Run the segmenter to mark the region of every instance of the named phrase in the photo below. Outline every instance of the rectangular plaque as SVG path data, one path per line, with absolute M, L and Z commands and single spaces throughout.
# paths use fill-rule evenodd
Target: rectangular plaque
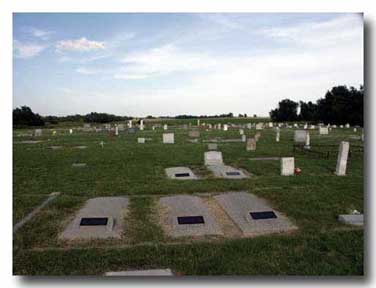
M 255 220 L 270 219 L 277 218 L 277 217 L 273 211 L 264 211 L 260 212 L 250 212 L 251 217 Z
M 188 173 L 177 173 L 176 172 L 175 177 L 188 177 L 191 175 Z
M 106 217 L 95 217 L 91 218 L 81 218 L 80 225 L 81 226 L 106 226 L 108 222 L 108 218 Z
M 203 216 L 184 216 L 182 217 L 177 217 L 178 221 L 178 224 L 182 225 L 185 224 L 205 224 Z
M 231 176 L 238 176 L 241 174 L 238 172 L 226 172 L 226 175 Z

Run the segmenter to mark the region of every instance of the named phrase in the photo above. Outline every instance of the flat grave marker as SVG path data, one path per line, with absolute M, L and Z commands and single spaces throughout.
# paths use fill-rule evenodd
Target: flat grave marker
M 186 167 L 169 167 L 171 168 L 166 168 L 165 170 L 167 177 L 171 179 L 184 180 L 195 180 L 199 178 L 193 173 L 193 172 L 190 168 Z

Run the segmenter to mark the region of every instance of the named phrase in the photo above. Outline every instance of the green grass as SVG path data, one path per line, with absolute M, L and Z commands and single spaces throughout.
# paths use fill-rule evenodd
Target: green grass
M 196 181 L 166 180 L 164 168 L 175 166 L 188 166 L 207 176 L 203 163 L 203 155 L 207 148 L 207 143 L 190 144 L 186 129 L 174 129 L 176 145 L 162 145 L 162 131 L 140 131 L 134 135 L 122 134 L 118 137 L 110 137 L 103 133 L 82 132 L 71 135 L 59 131 L 57 137 L 44 130 L 43 142 L 36 144 L 14 144 L 13 169 L 14 217 L 17 222 L 39 204 L 52 192 L 62 192 L 59 196 L 14 235 L 14 273 L 26 275 L 89 275 L 100 274 L 106 271 L 136 268 L 159 268 L 168 267 L 184 275 L 363 275 L 363 230 L 338 223 L 336 216 L 354 209 L 363 212 L 363 153 L 353 153 L 348 164 L 348 175 L 344 177 L 335 176 L 336 155 L 324 160 L 292 151 L 293 129 L 281 129 L 281 143 L 275 143 L 275 132 L 271 129 L 263 130 L 255 152 L 246 152 L 244 143 L 219 143 L 218 148 L 222 153 L 226 164 L 246 169 L 253 175 L 249 180 L 226 180 L 207 178 Z M 287 215 L 300 229 L 291 235 L 272 235 L 246 239 L 230 240 L 222 239 L 212 242 L 174 243 L 168 242 L 156 220 L 156 200 L 162 195 L 225 191 L 237 191 L 245 190 L 269 200 L 275 208 Z M 91 197 L 130 195 L 129 222 L 123 240 L 70 244 L 58 241 L 58 235 L 77 210 Z M 350 140 L 351 145 L 363 145 L 360 141 L 349 139 L 351 135 L 358 135 L 362 132 L 353 133 L 351 129 L 336 129 L 326 136 L 321 136 L 315 131 L 310 131 L 312 149 L 318 144 L 338 145 L 341 140 Z M 295 156 L 295 166 L 302 169 L 301 176 L 287 177 L 280 176 L 280 161 L 249 161 L 250 157 L 270 157 L 275 156 Z M 240 138 L 238 130 L 222 131 L 201 131 L 201 140 L 215 137 L 230 138 Z M 71 168 L 74 162 L 88 163 L 86 168 Z M 137 137 L 153 138 L 144 144 L 137 144 Z M 65 146 L 60 150 L 47 149 L 53 145 Z M 80 150 L 72 147 L 85 144 L 88 149 Z M 14 141 L 28 140 L 30 137 L 14 137 Z M 252 135 L 257 131 L 245 129 L 247 135 Z M 105 142 L 103 150 L 99 145 L 100 140 Z

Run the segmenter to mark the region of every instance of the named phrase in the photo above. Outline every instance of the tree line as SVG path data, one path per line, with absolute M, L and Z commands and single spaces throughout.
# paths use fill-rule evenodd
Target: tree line
M 339 125 L 348 123 L 351 125 L 358 125 L 363 126 L 364 119 L 363 112 L 364 90 L 363 85 L 358 89 L 352 87 L 348 88 L 347 86 L 337 86 L 326 92 L 325 97 L 318 100 L 314 103 L 310 101 L 306 102 L 301 101 L 297 102 L 287 99 L 280 101 L 277 108 L 270 111 L 270 117 L 272 121 L 281 122 L 297 121 L 316 122 L 322 122 L 325 124 L 334 124 Z M 298 108 L 300 105 L 300 112 L 298 115 Z

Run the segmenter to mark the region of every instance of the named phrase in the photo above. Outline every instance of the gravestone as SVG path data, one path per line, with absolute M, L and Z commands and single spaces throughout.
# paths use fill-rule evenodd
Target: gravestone
M 244 134 L 242 135 L 241 136 L 241 140 L 242 142 L 246 142 L 247 138 L 245 134 Z
M 306 137 L 304 148 L 306 149 L 310 149 L 310 136 L 309 132 L 307 132 Z
M 137 138 L 138 143 L 143 144 L 145 143 L 145 138 Z
M 247 140 L 246 151 L 256 151 L 256 144 L 257 142 L 255 138 L 248 138 Z
M 344 141 L 343 141 L 340 143 L 339 150 L 337 161 L 336 170 L 335 174 L 338 176 L 345 176 L 346 174 L 347 163 L 350 144 L 351 143 Z
M 180 195 L 178 196 L 171 196 L 161 197 L 159 201 L 160 222 L 163 229 L 167 235 L 174 238 L 179 237 L 206 236 L 204 235 L 222 235 L 223 233 L 215 218 L 211 215 L 207 206 L 201 198 L 197 196 Z M 183 222 L 184 218 L 182 217 L 197 218 L 201 218 L 201 221 L 192 221 Z
M 345 126 L 345 128 L 350 128 L 350 124 L 348 122 Z
M 252 194 L 245 192 L 229 192 L 214 196 L 215 201 L 224 209 L 226 213 L 239 228 L 245 236 L 255 236 L 276 233 L 290 232 L 297 229 L 289 219 L 278 211 L 272 208 L 267 201 Z
M 140 130 L 143 131 L 144 129 L 144 127 L 143 120 L 140 120 Z
M 35 129 L 34 136 L 38 137 L 42 136 L 42 129 Z
M 298 128 L 298 124 L 296 123 L 294 123 L 293 126 L 294 128 Z
M 305 144 L 308 132 L 305 130 L 295 130 L 294 133 L 294 142 L 299 144 L 303 144 L 303 143 Z
M 239 133 L 240 135 L 244 135 L 244 130 L 243 129 L 239 129 Z
M 321 127 L 320 125 L 319 130 L 319 134 L 322 135 L 328 135 L 329 133 L 329 128 L 327 127 Z
M 222 165 L 207 165 L 207 169 L 211 171 L 213 173 L 214 177 L 220 178 L 231 179 L 242 179 L 249 178 L 249 175 L 247 174 L 243 171 L 230 166 L 221 164 Z
M 132 120 L 129 120 L 128 123 L 128 128 L 132 128 Z
M 261 121 L 260 123 L 257 123 L 256 126 L 256 130 L 262 130 L 264 125 Z
M 166 168 L 165 170 L 167 177 L 171 179 L 182 180 L 195 180 L 199 178 L 193 173 L 193 172 L 190 168 L 186 167 L 173 167 L 169 168 Z
M 228 131 L 228 126 L 229 125 L 225 124 L 223 126 L 223 131 Z
M 128 206 L 128 197 L 100 197 L 98 198 L 94 198 L 87 201 L 82 209 L 80 209 L 76 216 L 68 225 L 59 237 L 60 240 L 90 240 L 95 239 L 116 238 L 118 239 L 122 237 L 124 226 L 124 221 L 123 216 Z
M 216 143 L 209 143 L 208 146 L 208 150 L 217 150 L 218 148 Z
M 282 157 L 281 160 L 281 175 L 284 176 L 289 176 L 294 175 L 294 171 L 295 167 L 294 162 L 294 157 Z
M 72 167 L 78 168 L 82 168 L 87 166 L 87 164 L 85 163 L 74 163 L 73 162 Z
M 256 141 L 257 142 L 261 136 L 261 133 L 260 132 L 256 132 L 254 137 Z
M 357 128 L 354 128 L 353 131 L 354 132 L 356 133 L 357 132 Z
M 246 129 L 252 129 L 252 123 L 247 123 L 246 127 L 248 128 Z
M 73 134 L 73 129 L 69 129 L 69 134 Z
M 279 142 L 280 140 L 280 130 L 277 126 L 276 135 L 276 142 Z
M 195 138 L 200 137 L 200 132 L 197 130 L 191 130 L 193 131 L 189 131 L 188 136 L 189 134 L 189 137 Z
M 174 133 L 163 133 L 163 143 L 166 144 L 174 144 Z
M 125 129 L 125 125 L 123 124 L 118 124 L 117 126 L 119 131 L 124 131 Z
M 347 224 L 359 226 L 363 226 L 364 224 L 364 218 L 363 214 L 344 214 L 338 216 L 338 221 Z
M 119 134 L 119 130 L 117 125 L 115 128 L 115 135 L 118 136 Z
M 268 123 L 269 128 L 273 128 L 273 123 L 271 122 Z
M 204 153 L 204 161 L 205 165 L 223 165 L 223 163 L 222 152 L 216 151 L 209 151 Z

